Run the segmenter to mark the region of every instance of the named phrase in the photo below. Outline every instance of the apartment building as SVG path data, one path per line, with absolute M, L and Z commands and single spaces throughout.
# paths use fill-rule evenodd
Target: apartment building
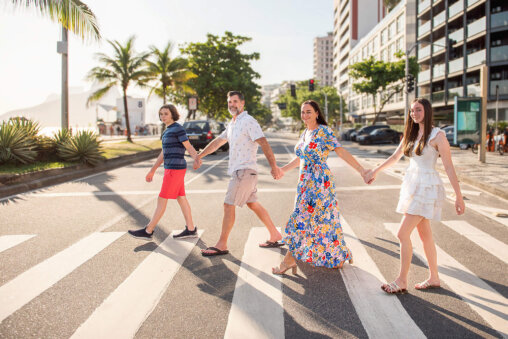
M 407 52 L 416 41 L 415 22 L 416 5 L 415 1 L 410 1 L 402 0 L 366 35 L 349 52 L 349 63 L 353 64 L 369 58 L 372 56 L 377 60 L 388 62 L 396 60 L 395 53 L 399 51 Z M 366 122 L 374 118 L 374 98 L 370 95 L 357 93 L 352 89 L 353 79 L 349 79 L 349 115 L 351 119 L 360 122 Z M 384 106 L 383 112 L 380 116 L 381 120 L 388 119 L 388 123 L 400 123 L 404 120 L 405 102 L 405 90 L 394 94 Z M 390 88 L 384 93 L 379 94 L 376 99 L 376 107 L 380 107 L 380 103 L 383 97 L 391 92 Z
M 314 40 L 314 57 L 313 78 L 318 81 L 321 86 L 333 86 L 333 33 L 329 32 L 327 36 L 321 37 L 316 37 Z
M 498 105 L 499 120 L 508 120 L 508 1 L 504 0 L 417 0 L 417 39 L 419 43 L 417 54 L 420 71 L 417 78 L 417 94 L 432 101 L 436 120 L 453 121 L 454 96 L 480 96 L 480 69 L 484 63 L 488 66 L 488 119 L 492 122 Z M 496 90 L 500 101 L 496 103 Z M 453 44 L 451 49 L 446 48 L 449 43 Z
M 350 51 L 362 37 L 366 35 L 376 24 L 382 20 L 386 13 L 382 0 L 334 0 L 334 19 L 333 42 L 333 82 L 339 93 L 347 100 L 349 92 L 349 80 L 348 71 Z

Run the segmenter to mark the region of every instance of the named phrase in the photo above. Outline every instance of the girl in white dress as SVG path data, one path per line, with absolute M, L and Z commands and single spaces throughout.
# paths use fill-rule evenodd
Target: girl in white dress
M 440 156 L 451 184 L 456 194 L 455 208 L 458 215 L 464 214 L 465 206 L 451 157 L 449 144 L 443 131 L 433 125 L 433 117 L 432 106 L 428 100 L 421 98 L 416 98 L 411 105 L 410 116 L 406 122 L 403 139 L 396 150 L 385 162 L 366 174 L 365 181 L 370 184 L 374 181 L 377 174 L 384 169 L 393 165 L 404 155 L 410 158 L 410 164 L 404 177 L 400 193 L 400 197 L 396 212 L 404 214 L 397 236 L 400 243 L 400 270 L 399 275 L 391 284 L 384 284 L 380 287 L 386 292 L 392 294 L 407 293 L 407 278 L 412 257 L 412 244 L 409 237 L 416 226 L 422 241 L 430 272 L 428 279 L 415 285 L 415 289 L 427 289 L 440 287 L 437 263 L 437 255 L 430 225 L 430 220 L 440 221 L 441 217 L 441 210 L 445 195 L 443 184 L 435 168 L 436 160 Z

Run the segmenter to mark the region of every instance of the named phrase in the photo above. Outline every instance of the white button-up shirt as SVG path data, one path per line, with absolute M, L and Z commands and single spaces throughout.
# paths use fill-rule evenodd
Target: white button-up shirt
M 227 139 L 229 144 L 229 157 L 228 174 L 231 175 L 236 171 L 240 169 L 252 169 L 257 171 L 257 156 L 258 144 L 254 141 L 265 136 L 264 135 L 258 122 L 253 117 L 249 115 L 247 111 L 244 111 L 238 115 L 235 120 L 232 119 L 225 130 L 219 136 L 218 138 Z

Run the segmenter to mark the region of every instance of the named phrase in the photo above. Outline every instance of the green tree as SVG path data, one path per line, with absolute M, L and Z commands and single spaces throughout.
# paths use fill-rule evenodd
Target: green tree
M 253 81 L 261 76 L 251 68 L 251 60 L 259 60 L 259 53 L 243 54 L 238 47 L 252 39 L 248 37 L 238 36 L 226 31 L 223 37 L 207 34 L 207 41 L 202 43 L 188 43 L 180 50 L 183 54 L 188 56 L 190 70 L 198 76 L 189 80 L 189 84 L 198 94 L 200 111 L 206 113 L 207 117 L 223 120 L 230 116 L 227 110 L 226 95 L 229 90 L 240 90 L 245 96 L 247 110 L 255 116 L 256 112 L 251 110 L 257 107 L 260 95 L 259 86 Z
M 292 97 L 289 92 L 286 93 L 280 96 L 276 103 L 286 103 L 286 109 L 281 111 L 284 117 L 291 117 L 296 121 L 300 121 L 301 104 L 307 100 L 313 100 L 319 103 L 324 115 L 325 112 L 325 97 L 324 95 L 326 92 L 328 105 L 328 119 L 327 123 L 331 125 L 335 125 L 339 123 L 340 119 L 340 102 L 341 100 L 335 88 L 330 86 L 322 87 L 315 83 L 315 89 L 312 93 L 308 89 L 308 80 L 303 81 L 296 82 L 296 98 Z M 343 121 L 346 121 L 344 114 L 347 110 L 345 100 L 342 100 Z
M 392 62 L 387 62 L 376 60 L 372 55 L 370 58 L 354 64 L 350 66 L 350 76 L 354 79 L 359 81 L 353 83 L 353 90 L 359 93 L 373 96 L 374 114 L 373 125 L 377 122 L 378 118 L 384 107 L 395 94 L 401 92 L 405 86 L 405 62 L 404 53 L 399 51 L 394 55 L 399 59 Z M 416 77 L 419 67 L 415 57 L 409 57 L 409 73 Z M 381 99 L 378 107 L 377 102 L 378 95 Z
M 77 0 L 11 0 L 14 5 L 20 7 L 35 7 L 44 15 L 49 17 L 53 21 L 60 23 L 64 27 L 79 36 L 84 40 L 88 38 L 96 40 L 100 40 L 101 36 L 95 15 L 87 5 L 81 1 Z
M 135 37 L 131 36 L 124 45 L 117 41 L 112 41 L 108 40 L 108 42 L 113 48 L 114 52 L 112 57 L 100 52 L 96 55 L 102 66 L 94 67 L 87 75 L 87 79 L 91 81 L 96 81 L 104 86 L 91 94 L 87 102 L 88 103 L 98 100 L 106 94 L 109 90 L 115 86 L 120 86 L 122 90 L 125 116 L 127 131 L 127 140 L 132 143 L 127 100 L 127 90 L 131 84 L 138 84 L 148 77 L 148 72 L 145 66 L 149 53 L 136 53 L 133 46 Z
M 390 11 L 396 6 L 397 6 L 400 1 L 401 0 L 383 0 L 383 2 L 386 8 Z
M 179 103 L 183 103 L 188 95 L 194 93 L 193 89 L 188 85 L 189 80 L 196 77 L 189 69 L 187 60 L 181 57 L 171 58 L 171 54 L 173 47 L 172 43 L 168 42 L 164 49 L 161 50 L 154 46 L 151 46 L 151 53 L 150 57 L 147 61 L 148 69 L 148 75 L 144 82 L 147 82 L 150 89 L 150 95 L 154 93 L 163 99 L 163 103 L 166 104 L 168 98 Z

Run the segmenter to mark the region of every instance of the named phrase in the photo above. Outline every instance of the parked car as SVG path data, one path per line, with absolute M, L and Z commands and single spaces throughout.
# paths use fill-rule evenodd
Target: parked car
M 366 144 L 389 143 L 399 143 L 400 139 L 401 133 L 390 128 L 383 128 L 381 129 L 377 129 L 373 130 L 370 134 L 363 134 L 357 137 L 359 144 Z
M 356 130 L 355 128 L 351 128 L 349 129 L 343 130 L 340 137 L 341 137 L 341 140 L 351 140 L 351 133 L 355 132 Z
M 219 122 L 212 120 L 196 120 L 184 122 L 183 126 L 186 131 L 189 141 L 193 147 L 197 150 L 205 148 L 213 139 L 222 133 L 225 129 L 224 123 Z M 219 150 L 226 151 L 230 148 L 227 142 L 226 144 L 221 147 Z
M 447 139 L 450 145 L 454 145 L 454 126 L 448 126 L 441 129 L 445 132 L 445 134 Z
M 390 127 L 389 125 L 370 125 L 362 128 L 356 132 L 352 132 L 351 135 L 351 140 L 354 141 L 358 141 L 358 137 L 361 135 L 367 135 L 371 133 L 373 131 L 377 129 L 391 128 Z

